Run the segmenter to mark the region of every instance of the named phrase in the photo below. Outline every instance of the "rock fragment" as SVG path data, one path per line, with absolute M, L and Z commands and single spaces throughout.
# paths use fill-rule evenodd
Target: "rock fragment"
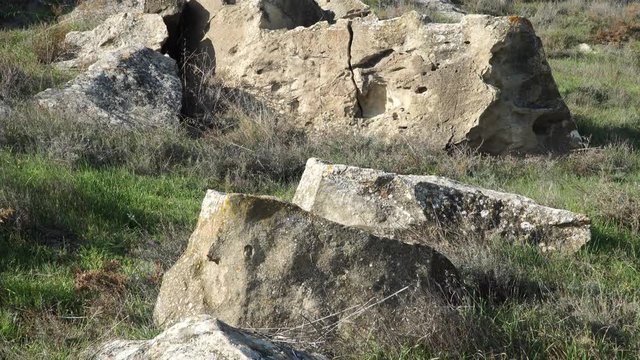
M 72 59 L 58 63 L 59 68 L 81 68 L 89 66 L 99 59 L 106 53 L 127 47 L 136 46 L 146 47 L 159 52 L 167 40 L 169 35 L 165 24 L 161 16 L 157 14 L 118 13 L 110 17 L 103 23 L 90 31 L 74 31 L 67 34 L 65 38 L 65 43 L 73 51 L 68 56 Z
M 127 341 L 119 340 L 108 343 L 99 348 L 90 358 L 94 360 L 162 360 L 185 359 L 209 359 L 242 360 L 267 359 L 278 360 L 325 360 L 325 356 L 295 350 L 287 346 L 274 343 L 266 339 L 232 327 L 219 320 L 206 315 L 202 315 L 187 318 L 174 325 L 150 341 Z
M 311 214 L 295 206 L 273 198 L 209 191 L 204 201 L 198 224 L 183 255 L 164 276 L 154 315 L 157 324 L 166 327 L 187 316 L 205 313 L 216 317 L 232 325 L 247 328 L 291 329 L 292 333 L 308 331 L 312 335 L 354 337 L 383 336 L 386 329 L 392 326 L 399 337 L 416 335 L 416 326 L 438 326 L 449 321 L 427 321 L 442 317 L 453 316 L 447 305 L 459 293 L 458 272 L 446 258 L 425 245 L 411 245 L 389 239 L 377 237 L 356 229 L 348 228 Z
M 93 122 L 129 127 L 162 126 L 173 126 L 178 124 L 182 95 L 182 87 L 178 74 L 176 62 L 172 59 L 148 48 L 128 47 L 107 53 L 84 72 L 58 89 L 48 89 L 36 95 L 35 99 L 42 107 L 80 121 Z
M 334 19 L 345 19 L 359 17 L 363 17 L 372 13 L 370 7 L 359 0 L 317 0 L 318 5 L 323 9 L 333 14 Z
M 478 242 L 493 236 L 498 236 L 510 242 L 532 244 L 544 251 L 555 251 L 565 253 L 574 253 L 590 240 L 590 220 L 584 215 L 542 206 L 530 199 L 519 195 L 494 191 L 464 184 L 438 176 L 398 175 L 377 170 L 325 163 L 316 159 L 309 159 L 304 173 L 293 200 L 295 204 L 308 211 L 344 225 L 362 228 L 376 235 L 392 237 L 398 239 L 417 239 L 412 234 L 422 234 L 432 232 L 449 235 L 435 238 L 439 241 L 451 241 L 458 238 L 468 238 Z M 419 238 L 432 245 L 433 238 Z
M 139 13 L 159 14 L 160 16 L 169 18 L 180 14 L 187 0 L 92 0 L 84 0 L 69 14 L 64 17 L 69 21 L 95 21 L 100 22 L 115 14 L 122 13 Z

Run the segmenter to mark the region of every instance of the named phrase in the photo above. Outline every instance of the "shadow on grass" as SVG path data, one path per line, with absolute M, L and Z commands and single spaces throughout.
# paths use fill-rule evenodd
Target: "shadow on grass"
M 25 28 L 31 25 L 52 21 L 57 16 L 70 12 L 76 4 L 77 0 L 50 0 L 45 2 L 38 0 L 2 0 L 0 3 L 0 30 Z
M 592 237 L 590 242 L 585 247 L 586 251 L 595 254 L 609 254 L 618 251 L 622 252 L 634 258 L 640 258 L 640 242 L 637 237 L 632 234 L 630 230 L 620 229 L 619 227 L 594 224 L 591 229 Z
M 492 271 L 487 272 L 481 271 L 476 271 L 469 275 L 473 284 L 471 291 L 473 295 L 493 305 L 501 305 L 508 301 L 518 303 L 541 301 L 553 293 L 556 285 L 550 284 L 542 284 L 536 281 L 509 276 L 503 276 L 499 277 Z
M 155 182 L 146 183 L 107 173 L 103 178 L 91 178 L 104 176 L 99 173 L 80 173 L 69 179 L 51 173 L 51 178 L 41 179 L 25 184 L 18 174 L 12 179 L 5 179 L 0 190 L 10 195 L 9 205 L 15 207 L 16 215 L 12 222 L 0 228 L 0 250 L 3 255 L 0 261 L 0 272 L 15 268 L 32 268 L 48 263 L 67 264 L 76 260 L 75 251 L 81 247 L 86 247 L 109 256 L 123 256 L 136 246 L 141 235 L 156 233 L 163 224 L 169 223 L 178 226 L 190 227 L 197 214 L 197 203 L 189 204 L 171 198 L 185 189 Z M 195 193 L 188 198 L 199 199 Z M 167 212 L 166 206 L 174 208 Z
M 598 124 L 591 118 L 579 115 L 575 116 L 581 135 L 589 137 L 591 135 L 591 146 L 601 146 L 620 143 L 627 143 L 636 149 L 640 149 L 640 125 L 639 127 L 627 125 L 618 125 Z

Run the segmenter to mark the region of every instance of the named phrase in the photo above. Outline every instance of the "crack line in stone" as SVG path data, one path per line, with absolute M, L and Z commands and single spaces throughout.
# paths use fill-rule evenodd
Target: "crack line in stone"
M 355 116 L 355 118 L 361 118 L 363 115 L 363 109 L 360 100 L 361 92 L 356 83 L 354 69 L 352 65 L 352 46 L 354 37 L 354 33 L 352 27 L 352 22 L 348 21 L 347 25 L 347 29 L 349 33 L 348 49 L 347 58 L 348 62 L 348 66 L 351 76 L 351 80 L 355 88 L 356 92 L 356 103 L 358 108 L 358 112 Z

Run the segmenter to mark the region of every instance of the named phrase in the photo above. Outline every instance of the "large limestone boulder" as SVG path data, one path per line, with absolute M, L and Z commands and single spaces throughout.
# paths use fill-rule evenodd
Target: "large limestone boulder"
M 176 62 L 172 59 L 148 48 L 128 47 L 108 53 L 82 73 L 59 89 L 48 89 L 35 96 L 36 101 L 43 107 L 52 111 L 78 119 L 79 121 L 98 122 L 129 127 L 178 125 L 181 103 L 182 87 L 178 74 Z
M 157 14 L 120 13 L 110 17 L 103 23 L 91 31 L 85 31 L 81 32 L 75 31 L 68 33 L 65 38 L 66 45 L 73 50 L 70 55 L 73 59 L 61 62 L 59 66 L 65 68 L 81 68 L 92 64 L 106 53 L 126 47 L 135 46 L 147 47 L 153 50 L 160 51 L 167 40 L 169 35 L 167 28 L 161 16 Z
M 371 169 L 329 164 L 313 158 L 308 160 L 306 168 L 293 200 L 301 208 L 341 224 L 361 228 L 379 236 L 386 236 L 414 242 L 418 233 L 418 239 L 434 245 L 429 238 L 421 235 L 432 232 L 448 235 L 437 239 L 441 241 L 464 238 L 482 242 L 489 237 L 498 236 L 507 241 L 537 245 L 543 251 L 556 251 L 566 253 L 573 253 L 590 240 L 590 220 L 584 215 L 542 206 L 530 199 L 519 195 L 500 192 L 462 184 L 446 178 L 435 176 L 400 175 Z
M 199 8 L 206 26 L 195 26 L 194 34 L 205 33 L 203 40 L 189 46 L 208 53 L 214 60 L 217 75 L 229 86 L 240 88 L 291 117 L 296 124 L 315 137 L 346 130 L 394 141 L 405 138 L 419 138 L 440 149 L 464 143 L 490 153 L 566 150 L 579 136 L 569 111 L 558 91 L 539 39 L 529 21 L 518 17 L 465 16 L 457 23 L 430 23 L 414 11 L 397 18 L 381 21 L 372 17 L 340 19 L 333 25 L 326 22 L 320 11 L 311 4 L 307 7 L 290 1 L 240 0 L 225 3 L 221 0 L 193 1 L 188 6 Z
M 458 294 L 458 276 L 455 268 L 447 259 L 426 245 L 410 245 L 394 240 L 374 236 L 360 230 L 345 227 L 309 213 L 296 206 L 273 198 L 209 191 L 204 200 L 197 227 L 190 239 L 187 250 L 177 262 L 164 276 L 154 313 L 156 324 L 166 327 L 187 316 L 206 313 L 235 326 L 250 328 L 288 329 L 294 338 L 297 331 L 306 331 L 326 339 L 334 336 L 357 337 L 381 336 L 392 327 L 397 338 L 408 336 L 422 337 L 425 333 L 416 334 L 416 329 L 450 323 L 437 318 L 452 316 L 446 304 Z
M 221 321 L 206 315 L 201 315 L 187 318 L 179 322 L 150 341 L 115 341 L 104 345 L 88 358 L 95 360 L 163 360 L 188 359 L 252 360 L 261 359 L 281 360 L 292 359 L 300 360 L 327 359 L 320 355 L 294 350 L 287 346 L 273 343 L 256 335 L 253 335 L 230 326 Z

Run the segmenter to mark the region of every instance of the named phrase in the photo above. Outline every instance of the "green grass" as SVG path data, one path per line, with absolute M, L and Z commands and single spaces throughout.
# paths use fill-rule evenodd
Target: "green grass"
M 218 121 L 237 120 L 233 130 L 194 137 L 183 129 L 158 129 L 143 134 L 83 124 L 42 112 L 24 101 L 35 93 L 72 77 L 50 65 L 60 35 L 42 24 L 25 30 L 0 31 L 0 96 L 17 107 L 11 117 L 0 120 L 0 209 L 11 209 L 10 217 L 0 216 L 0 358 L 75 358 L 84 349 L 113 338 L 151 338 L 159 332 L 150 320 L 162 273 L 178 258 L 193 228 L 205 189 L 271 194 L 290 200 L 307 157 L 316 156 L 333 162 L 372 167 L 403 173 L 442 175 L 473 184 L 526 195 L 546 205 L 582 212 L 593 218 L 592 241 L 578 253 L 570 257 L 540 255 L 535 249 L 495 242 L 485 246 L 448 249 L 447 255 L 460 269 L 470 294 L 459 310 L 466 326 L 457 330 L 452 346 L 438 347 L 428 344 L 387 345 L 365 340 L 348 358 L 375 359 L 409 359 L 498 357 L 517 358 L 637 358 L 640 353 L 640 81 L 640 47 L 636 41 L 617 45 L 594 45 L 594 54 L 580 54 L 573 46 L 588 41 L 618 18 L 629 22 L 636 16 L 623 9 L 572 0 L 558 3 L 517 3 L 515 7 L 491 9 L 524 14 L 530 16 L 547 49 L 556 80 L 584 135 L 591 135 L 591 148 L 564 156 L 490 157 L 461 150 L 450 155 L 426 151 L 424 144 L 389 144 L 347 135 L 320 142 L 311 141 L 259 109 L 229 109 Z
M 40 353 L 52 354 L 69 352 L 64 338 L 57 338 L 54 333 L 32 334 L 45 313 L 56 326 L 88 325 L 90 319 L 76 320 L 93 314 L 86 304 L 106 294 L 86 293 L 78 290 L 77 281 L 81 273 L 93 270 L 102 270 L 109 261 L 116 261 L 121 265 L 115 272 L 122 275 L 127 289 L 144 286 L 154 274 L 156 262 L 167 261 L 161 257 L 166 255 L 174 258 L 186 239 L 171 239 L 169 234 L 162 232 L 168 226 L 183 229 L 193 228 L 204 192 L 203 185 L 198 179 L 179 176 L 142 176 L 116 169 L 99 170 L 87 168 L 71 169 L 38 155 L 16 155 L 3 150 L 0 154 L 0 204 L 16 210 L 11 229 L 0 228 L 0 304 L 2 310 L 0 338 L 19 349 L 26 345 L 26 352 L 13 355 L 36 357 Z M 147 323 L 154 297 L 129 294 L 122 305 L 106 312 L 118 319 L 117 314 L 109 312 L 116 310 L 125 312 L 117 331 L 124 335 L 140 334 L 139 323 L 131 323 L 131 319 L 140 321 L 143 313 Z M 161 250 L 163 241 L 176 241 L 174 255 Z M 97 291 L 109 292 L 114 290 L 108 284 L 98 286 Z M 138 257 L 131 253 L 137 249 L 145 252 L 146 256 Z

